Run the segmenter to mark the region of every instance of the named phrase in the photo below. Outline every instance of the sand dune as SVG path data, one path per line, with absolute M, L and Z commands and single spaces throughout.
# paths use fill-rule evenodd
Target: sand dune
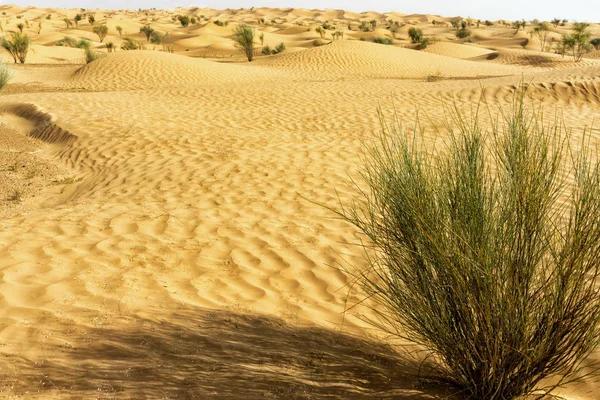
M 522 78 L 531 83 L 526 95 L 551 113 L 560 112 L 576 136 L 597 117 L 600 100 L 600 62 L 595 51 L 580 63 L 538 49 L 527 33 L 501 26 L 473 28 L 472 43 L 457 39 L 449 23 L 458 17 L 335 10 L 259 9 L 87 10 L 110 28 L 102 44 L 86 20 L 68 30 L 63 20 L 82 11 L 0 5 L 0 21 L 5 32 L 15 31 L 17 22 L 28 20 L 32 47 L 25 65 L 15 65 L 4 51 L 14 78 L 0 94 L 0 338 L 3 376 L 0 392 L 8 398 L 240 398 L 359 398 L 399 398 L 430 399 L 442 390 L 409 377 L 423 358 L 407 362 L 396 345 L 364 321 L 368 308 L 347 308 L 365 298 L 342 266 L 365 266 L 354 228 L 339 220 L 327 209 L 357 196 L 349 178 L 356 179 L 364 146 L 379 128 L 378 104 L 387 117 L 394 107 L 401 122 L 411 124 L 418 113 L 428 125 L 442 129 L 445 105 L 470 110 L 484 98 L 491 107 L 509 105 Z M 287 48 L 277 55 L 263 55 L 257 40 L 254 61 L 248 64 L 231 39 L 232 30 L 241 22 L 249 22 L 271 47 L 283 42 Z M 598 398 L 600 379 L 591 379 L 568 386 L 562 393 L 570 400 Z M 84 50 L 54 45 L 65 36 L 88 39 L 104 57 L 85 65 Z M 146 23 L 166 34 L 174 54 L 148 42 L 138 29 Z M 437 41 L 423 51 L 413 50 L 406 34 L 415 25 Z M 106 52 L 107 40 L 118 46 L 126 37 L 142 44 L 146 50 Z M 388 21 L 404 22 L 391 46 L 371 42 L 374 37 L 391 38 Z M 331 28 L 322 39 L 315 29 L 327 22 L 345 35 L 331 44 Z M 193 14 L 199 21 L 185 28 L 171 18 L 176 14 Z M 373 32 L 358 31 L 360 22 L 376 20 Z M 428 130 L 424 139 L 433 146 L 440 138 Z M 589 131 L 594 145 L 600 137 L 600 130 Z M 554 36 L 568 32 L 569 26 L 555 28 Z M 600 34 L 600 26 L 592 25 L 593 35 Z

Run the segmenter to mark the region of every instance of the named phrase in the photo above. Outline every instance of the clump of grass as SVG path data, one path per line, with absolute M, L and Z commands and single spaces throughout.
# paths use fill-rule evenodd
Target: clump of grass
M 271 48 L 267 45 L 262 48 L 262 54 L 267 55 L 274 55 L 284 51 L 285 50 L 285 46 L 283 42 L 279 43 L 275 48 Z
M 435 74 L 430 75 L 426 76 L 425 81 L 428 82 L 437 82 L 443 79 L 443 75 L 441 71 L 438 69 Z
M 86 63 L 90 63 L 96 60 L 105 56 L 105 54 L 103 53 L 98 52 L 94 50 L 89 47 L 85 48 L 85 55 Z
M 589 152 L 588 137 L 572 148 L 565 138 L 562 120 L 545 126 L 542 112 L 527 108 L 520 93 L 509 111 L 501 111 L 497 117 L 488 109 L 492 122 L 489 132 L 482 128 L 478 114 L 470 118 L 453 108 L 449 114 L 447 143 L 444 149 L 430 154 L 421 140 L 419 124 L 412 132 L 404 132 L 398 120 L 387 123 L 380 113 L 382 131 L 374 146 L 367 151 L 362 173 L 367 188 L 359 199 L 338 209 L 338 215 L 355 225 L 369 240 L 369 269 L 353 273 L 374 301 L 372 323 L 392 334 L 421 345 L 432 354 L 427 359 L 435 374 L 469 399 L 503 400 L 528 395 L 540 398 L 557 387 L 577 379 L 592 361 L 586 361 L 600 341 L 600 295 L 597 283 L 600 272 L 600 161 Z M 574 178 L 570 186 L 565 178 L 569 173 Z
M 3 37 L 0 42 L 0 45 L 13 57 L 14 63 L 19 62 L 23 64 L 25 62 L 29 48 L 30 41 L 28 36 L 19 32 L 11 32 L 10 38 Z
M 393 43 L 393 39 L 389 38 L 374 37 L 372 41 L 375 43 L 382 44 L 390 45 Z
M 136 50 L 140 49 L 140 45 L 131 39 L 127 38 L 121 43 L 121 49 L 124 50 Z
M 2 90 L 6 85 L 9 81 L 11 77 L 11 73 L 6 64 L 2 62 L 0 62 L 0 90 Z

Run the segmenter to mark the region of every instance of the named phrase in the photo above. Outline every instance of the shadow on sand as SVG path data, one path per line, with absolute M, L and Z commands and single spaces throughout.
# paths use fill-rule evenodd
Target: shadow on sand
M 107 398 L 266 399 L 431 399 L 443 394 L 440 388 L 421 384 L 415 375 L 419 365 L 407 361 L 389 347 L 380 343 L 321 328 L 304 328 L 290 326 L 275 318 L 222 311 L 197 309 L 177 312 L 159 320 L 151 320 L 121 316 L 104 327 L 68 332 L 68 323 L 58 343 L 64 343 L 45 349 L 44 359 L 40 361 L 17 359 L 11 356 L 3 357 L 2 363 L 21 364 L 12 384 L 14 394 L 37 393 L 46 397 Z M 56 331 L 55 339 L 61 335 Z

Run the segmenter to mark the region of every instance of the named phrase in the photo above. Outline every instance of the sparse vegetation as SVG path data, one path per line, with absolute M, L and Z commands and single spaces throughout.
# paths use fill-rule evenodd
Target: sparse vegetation
M 540 51 L 544 52 L 547 48 L 548 40 L 550 33 L 550 29 L 548 23 L 542 22 L 535 26 L 533 30 L 531 31 L 531 35 L 535 37 L 540 45 Z
M 16 26 L 20 33 L 22 33 L 24 28 L 24 24 L 22 23 L 18 23 Z
M 190 17 L 188 16 L 184 16 L 180 15 L 176 17 L 180 23 L 182 27 L 186 27 L 189 26 L 190 21 Z
M 78 25 L 78 24 L 83 18 L 82 14 L 76 14 L 76 17 L 75 15 L 74 20 L 77 27 Z
M 321 27 L 320 26 L 316 28 L 315 31 L 320 35 L 321 39 L 324 39 L 326 31 Z
M 590 44 L 597 50 L 600 50 L 600 38 L 595 38 L 590 40 Z
M 2 90 L 6 85 L 9 81 L 11 77 L 11 73 L 6 64 L 2 62 L 0 62 L 0 90 Z
M 89 14 L 87 19 L 91 26 L 94 26 L 95 20 L 95 16 L 91 14 Z
M 108 32 L 108 28 L 107 25 L 98 25 L 93 28 L 93 32 L 97 35 L 101 43 L 103 41 L 106 36 Z
M 95 51 L 90 47 L 86 47 L 85 50 L 85 55 L 86 63 L 90 63 L 102 57 L 103 55 L 104 54 Z
M 249 62 L 253 61 L 254 43 L 254 31 L 249 26 L 244 24 L 240 24 L 235 28 L 232 38 L 237 48 L 244 53 Z
M 26 59 L 29 48 L 30 41 L 28 36 L 19 32 L 11 32 L 10 40 L 3 36 L 1 43 L 2 47 L 13 57 L 14 63 L 20 62 L 20 63 L 24 64 Z
M 375 37 L 372 41 L 375 43 L 389 45 L 393 44 L 393 40 L 390 38 Z
M 72 27 L 72 23 L 70 19 L 68 18 L 64 18 L 63 21 L 65 22 L 66 26 L 67 29 Z
M 467 38 L 471 36 L 471 31 L 468 27 L 468 26 L 467 22 L 463 20 L 464 21 L 461 21 L 457 24 L 456 33 L 457 38 L 463 38 L 461 39 Z
M 430 367 L 442 381 L 451 383 L 463 398 L 494 400 L 514 399 L 526 395 L 537 398 L 577 378 L 592 361 L 585 361 L 600 341 L 600 294 L 597 284 L 600 266 L 600 162 L 590 152 L 587 141 L 569 148 L 561 122 L 548 126 L 543 123 L 541 112 L 528 111 L 522 96 L 517 96 L 512 109 L 493 119 L 490 133 L 484 130 L 477 115 L 469 119 L 454 108 L 448 125 L 448 141 L 445 150 L 431 154 L 420 140 L 419 127 L 407 135 L 397 121 L 387 122 L 381 117 L 381 133 L 375 146 L 368 151 L 362 173 L 367 189 L 359 200 L 343 205 L 338 215 L 355 225 L 368 239 L 368 269 L 354 272 L 355 279 L 364 285 L 368 298 L 374 302 L 372 323 L 389 333 L 420 345 L 431 353 L 422 364 Z M 565 182 L 564 173 L 574 175 L 573 188 Z M 544 378 L 553 378 L 553 382 L 542 388 Z
M 145 25 L 141 27 L 139 31 L 145 35 L 148 42 L 150 42 L 150 38 L 155 31 L 150 25 Z
M 410 38 L 412 43 L 419 43 L 423 38 L 423 33 L 421 29 L 412 27 L 408 30 L 409 39 Z
M 575 62 L 580 62 L 582 59 L 584 54 L 590 50 L 591 46 L 591 33 L 587 29 L 590 25 L 587 23 L 574 23 L 572 28 L 573 32 L 563 36 L 562 41 L 563 47 L 566 52 L 570 51 L 571 52 Z
M 117 25 L 115 28 L 118 33 L 121 38 L 123 29 L 122 27 Z
M 129 38 L 126 38 L 121 44 L 121 49 L 124 50 L 138 50 L 139 48 L 138 44 L 136 42 Z
M 113 42 L 107 42 L 105 45 L 106 48 L 108 53 L 112 53 L 115 49 L 115 46 Z

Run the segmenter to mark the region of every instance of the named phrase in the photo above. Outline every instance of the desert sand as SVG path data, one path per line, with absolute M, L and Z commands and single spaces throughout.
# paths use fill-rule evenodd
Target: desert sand
M 54 45 L 65 36 L 89 39 L 98 53 L 107 52 L 86 19 L 68 29 L 62 19 L 83 12 L 78 9 L 47 9 L 2 5 L 0 19 L 4 33 L 15 31 L 17 22 L 28 21 L 32 45 L 25 65 L 16 64 L 3 52 L 14 77 L 0 94 L 0 394 L 8 398 L 395 398 L 428 399 L 440 392 L 406 375 L 412 371 L 396 344 L 362 321 L 367 307 L 351 307 L 363 298 L 343 268 L 364 266 L 355 228 L 339 219 L 328 209 L 357 195 L 350 178 L 357 178 L 363 146 L 379 128 L 377 105 L 389 117 L 394 106 L 401 121 L 411 125 L 417 114 L 427 117 L 426 126 L 441 127 L 445 103 L 469 109 L 483 97 L 492 105 L 508 106 L 520 81 L 532 82 L 527 95 L 551 113 L 560 112 L 577 136 L 600 115 L 600 53 L 591 52 L 579 63 L 551 52 L 541 53 L 534 38 L 503 25 L 472 27 L 471 43 L 456 38 L 448 22 L 458 19 L 431 15 L 296 9 L 193 9 L 125 11 L 85 10 L 110 29 L 106 38 L 118 47 L 125 37 L 144 43 L 145 50 L 117 51 L 86 65 L 82 49 Z M 287 49 L 278 55 L 259 55 L 249 64 L 233 46 L 231 31 L 240 22 L 250 23 L 271 47 L 283 42 Z M 559 393 L 570 399 L 597 399 L 600 395 L 600 379 L 570 385 Z M 173 54 L 147 42 L 139 28 L 145 24 L 169 35 Z M 411 48 L 406 31 L 415 25 L 437 41 L 421 52 Z M 343 40 L 321 39 L 315 28 L 327 21 L 345 32 Z M 384 27 L 386 19 L 403 23 L 391 45 L 372 43 L 372 37 L 392 37 Z M 184 28 L 171 16 L 192 13 L 200 22 Z M 380 25 L 372 32 L 357 31 L 360 21 L 376 19 Z M 569 24 L 552 29 L 555 38 L 569 30 Z M 590 31 L 600 37 L 600 24 L 591 24 Z M 600 131 L 592 128 L 592 140 L 597 141 Z M 430 133 L 431 144 L 440 138 Z

